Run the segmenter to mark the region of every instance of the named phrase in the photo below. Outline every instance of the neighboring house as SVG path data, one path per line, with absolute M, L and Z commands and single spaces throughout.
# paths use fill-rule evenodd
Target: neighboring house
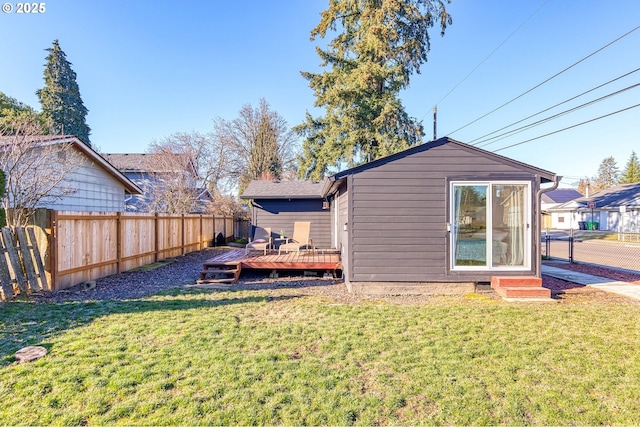
M 309 181 L 275 181 L 260 180 L 251 181 L 241 196 L 245 200 L 250 200 L 251 224 L 271 228 L 273 237 L 277 238 L 282 229 L 289 238 L 293 232 L 294 221 L 311 221 L 310 237 L 313 241 L 315 247 L 324 249 L 332 247 L 331 236 L 331 212 L 328 204 L 322 196 L 325 182 Z
M 189 189 L 190 197 L 197 199 L 196 208 L 190 209 L 191 213 L 202 213 L 206 211 L 206 207 L 214 199 L 208 190 L 198 187 L 199 176 L 196 169 L 190 158 L 186 155 L 181 154 L 131 153 L 112 153 L 103 155 L 126 176 L 142 189 L 142 194 L 128 198 L 126 202 L 127 211 L 138 212 L 149 212 L 156 198 L 152 195 L 153 191 L 168 185 L 174 185 Z
M 37 145 L 59 144 L 70 143 L 75 151 L 80 154 L 77 159 L 79 163 L 72 173 L 67 174 L 64 182 L 59 185 L 65 189 L 65 194 L 62 198 L 42 204 L 38 207 L 56 210 L 63 210 L 93 212 L 125 212 L 125 197 L 141 194 L 141 189 L 104 158 L 90 147 L 74 136 L 42 136 L 33 138 Z M 11 140 L 11 137 L 2 137 L 0 142 Z
M 327 201 L 330 209 L 329 246 L 340 248 L 344 278 L 349 291 L 359 293 L 406 293 L 451 292 L 472 288 L 479 282 L 489 282 L 493 276 L 540 276 L 541 193 L 557 188 L 559 178 L 554 173 L 447 138 L 441 138 L 336 174 L 328 179 L 317 202 Z M 281 199 L 291 202 L 286 214 L 301 218 L 309 213 L 295 208 L 296 198 L 290 197 Z M 271 207 L 262 204 L 260 208 L 275 216 L 284 211 L 279 206 Z M 256 225 L 263 226 L 259 211 Z M 546 190 L 541 184 L 552 184 Z
M 543 218 L 543 229 L 567 229 L 571 228 L 571 218 L 562 213 L 551 211 L 555 208 L 576 199 L 583 197 L 581 193 L 574 189 L 563 188 L 559 188 L 542 194 L 541 199 L 541 207 Z
M 578 229 L 584 229 L 586 223 L 597 223 L 597 228 L 601 230 L 632 232 L 640 232 L 640 183 L 621 185 L 602 190 L 588 197 L 581 197 L 549 209 L 552 214 L 564 219 L 564 223 L 568 226 L 557 228 Z

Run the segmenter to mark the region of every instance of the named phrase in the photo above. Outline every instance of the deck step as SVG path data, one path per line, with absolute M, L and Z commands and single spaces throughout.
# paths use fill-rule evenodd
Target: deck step
M 235 273 L 240 270 L 238 268 L 230 269 L 215 269 L 211 268 L 213 269 L 205 269 L 201 271 L 201 274 L 224 274 Z
M 234 262 L 230 263 L 227 262 L 223 263 L 206 263 L 203 270 L 200 273 L 200 279 L 196 283 L 200 284 L 213 283 L 228 283 L 232 284 L 238 281 L 241 271 L 241 264 L 238 262 Z M 219 276 L 232 275 L 232 277 L 208 278 L 206 277 L 211 274 L 214 274 Z

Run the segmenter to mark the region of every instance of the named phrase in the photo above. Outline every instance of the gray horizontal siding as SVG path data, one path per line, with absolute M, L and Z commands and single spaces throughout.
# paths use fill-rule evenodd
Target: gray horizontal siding
M 448 272 L 448 244 L 449 235 L 446 229 L 448 214 L 448 177 L 469 177 L 476 180 L 527 178 L 532 177 L 510 164 L 503 164 L 490 157 L 485 157 L 458 147 L 445 144 L 353 175 L 351 181 L 352 215 L 348 279 L 353 282 L 448 282 L 464 280 L 487 281 L 493 273 L 463 272 Z
M 275 238 L 280 230 L 284 230 L 287 237 L 292 237 L 294 226 L 295 221 L 311 221 L 310 237 L 313 241 L 316 248 L 331 248 L 331 213 L 328 209 L 322 210 L 322 199 L 294 199 L 290 200 L 256 200 L 254 205 L 253 218 L 254 225 L 262 227 L 270 227 Z

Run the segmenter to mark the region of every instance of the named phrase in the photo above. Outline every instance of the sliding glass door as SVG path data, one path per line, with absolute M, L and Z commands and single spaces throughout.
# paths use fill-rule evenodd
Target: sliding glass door
M 494 269 L 507 268 L 511 269 L 528 268 L 530 257 L 531 227 L 529 223 L 530 213 L 530 199 L 529 182 L 452 182 L 451 187 L 451 264 L 453 269 Z

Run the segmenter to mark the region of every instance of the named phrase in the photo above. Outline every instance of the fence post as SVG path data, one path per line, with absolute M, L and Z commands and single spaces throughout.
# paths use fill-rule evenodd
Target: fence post
M 160 250 L 159 249 L 159 214 L 155 212 L 154 217 L 154 249 L 155 247 L 154 262 L 156 263 L 160 260 L 159 254 Z
M 181 214 L 181 230 L 182 228 L 181 235 L 181 255 L 184 256 L 186 252 L 186 247 L 185 249 L 186 241 L 185 235 L 186 233 L 186 229 L 185 214 Z
M 123 237 L 122 229 L 121 212 L 117 212 L 116 215 L 116 272 L 121 274 L 122 254 L 122 235 Z
M 58 210 L 52 210 L 51 214 L 49 253 L 50 282 L 50 290 L 56 290 L 58 286 L 57 280 L 58 264 Z
M 551 239 L 549 234 L 548 233 L 548 229 L 545 235 L 545 250 L 546 258 L 549 259 L 551 258 L 550 249 L 550 243 Z
M 574 242 L 573 229 L 570 229 L 569 236 L 569 253 L 568 255 L 570 264 L 571 263 L 573 263 L 573 256 Z
M 199 238 L 199 249 L 200 251 L 204 249 L 204 241 L 203 222 L 203 216 L 204 215 L 200 214 L 199 219 L 199 230 L 198 234 Z

